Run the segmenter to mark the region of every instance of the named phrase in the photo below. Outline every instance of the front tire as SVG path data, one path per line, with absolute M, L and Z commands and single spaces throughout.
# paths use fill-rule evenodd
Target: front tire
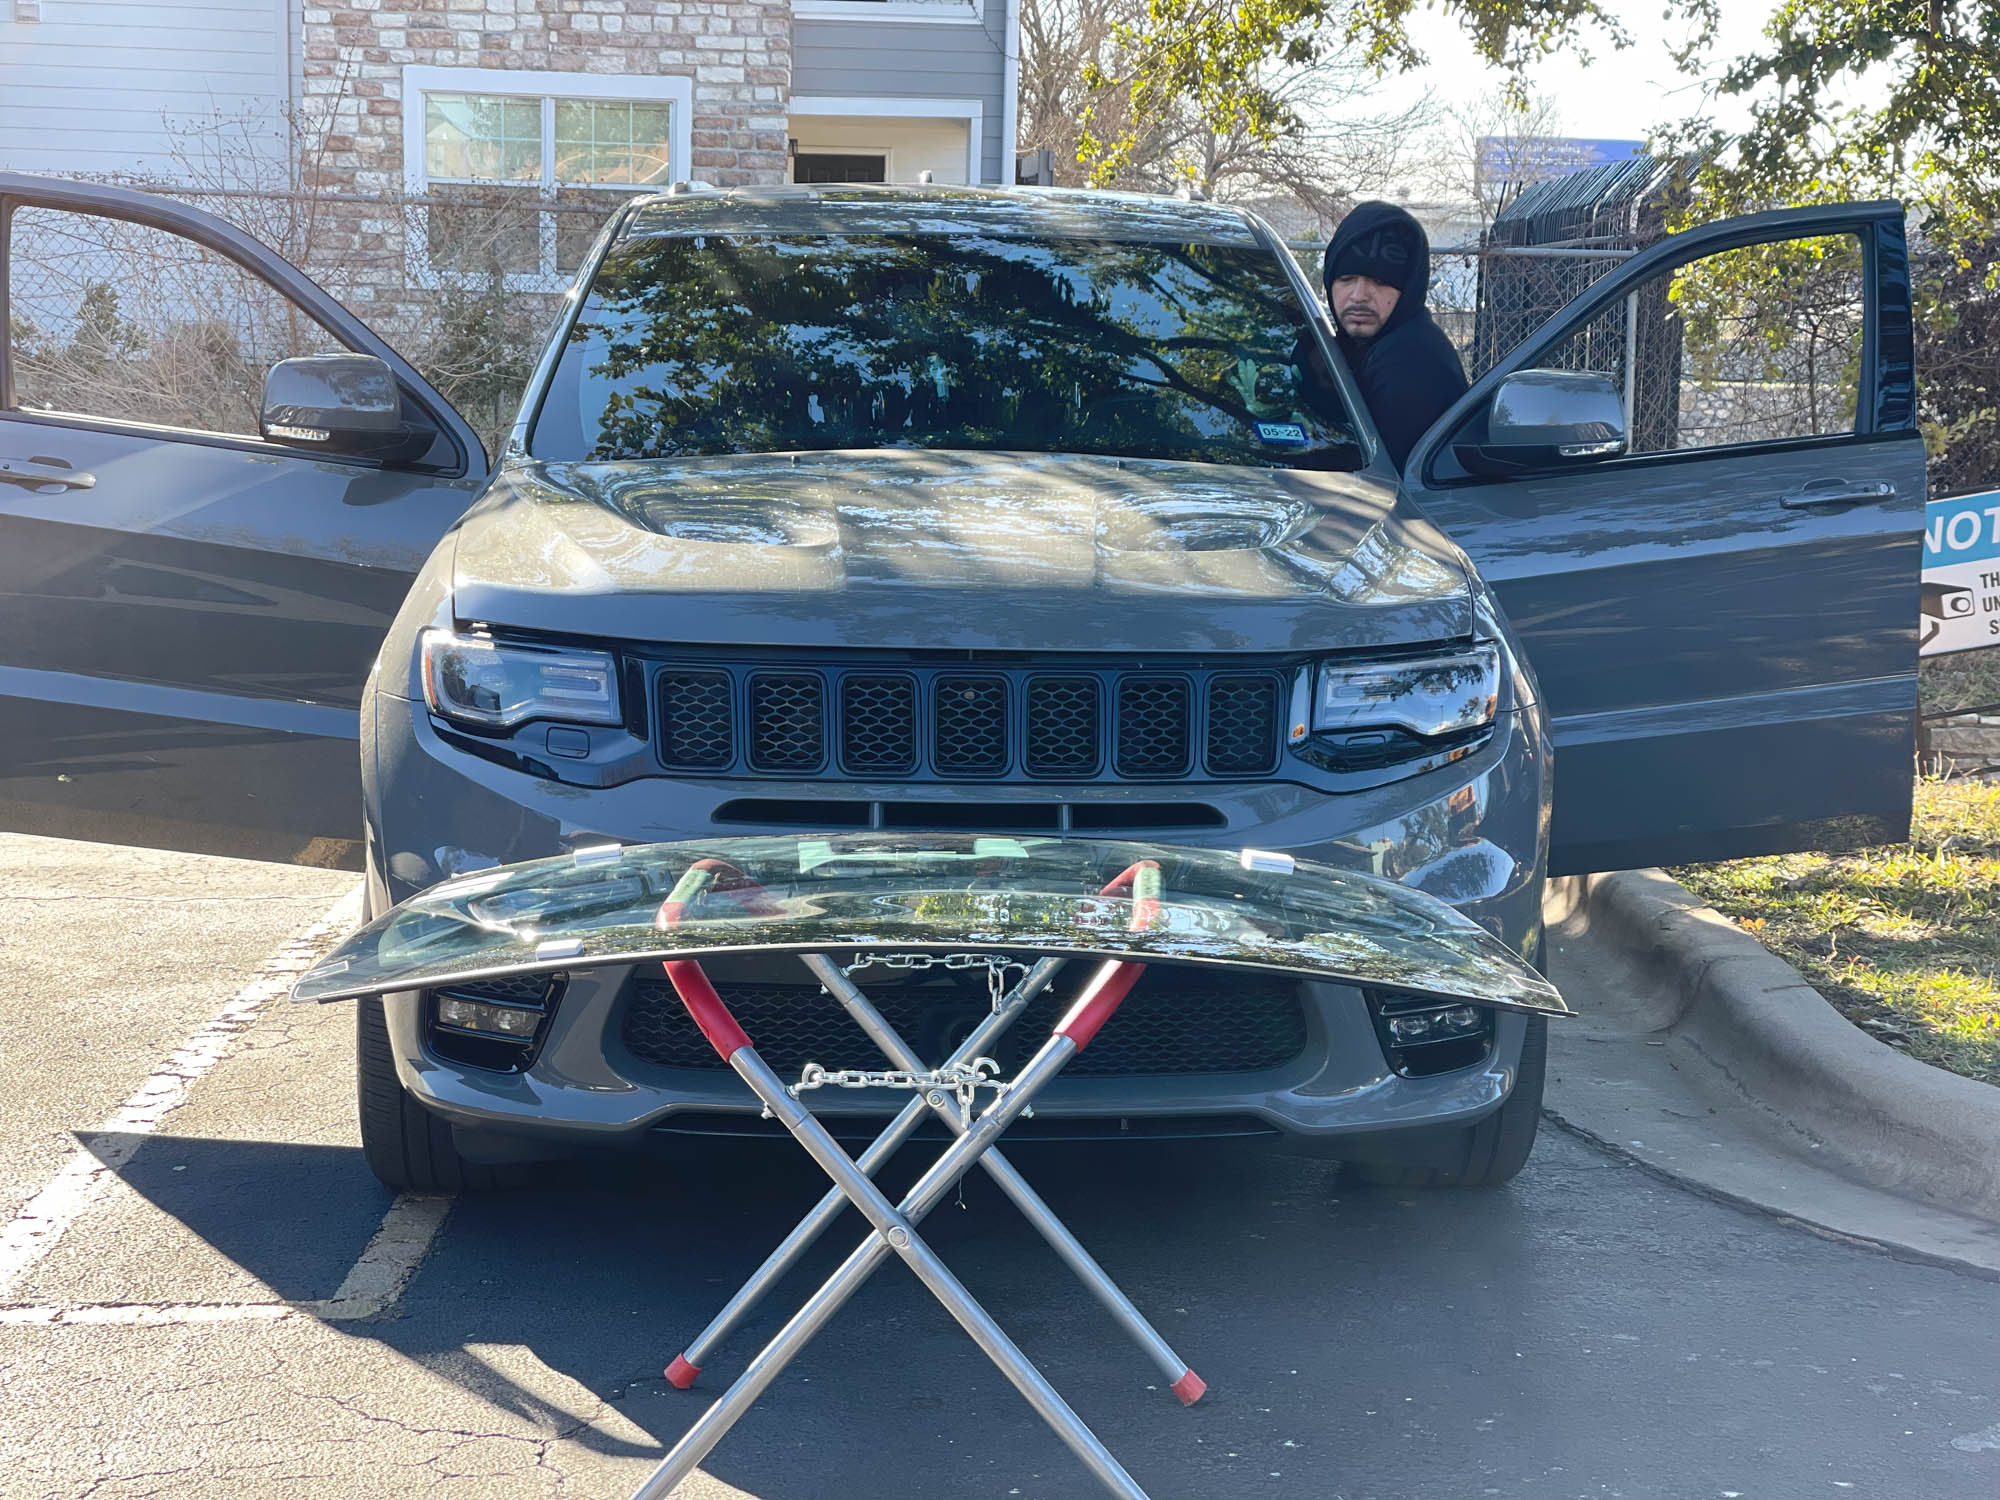
M 1538 1130 L 1546 1074 L 1547 1020 L 1543 1015 L 1529 1016 L 1515 1084 L 1499 1109 L 1475 1125 L 1464 1128 L 1449 1165 L 1415 1167 L 1363 1166 L 1366 1179 L 1386 1186 L 1409 1187 L 1485 1188 L 1501 1185 L 1520 1173 L 1530 1156 Z
M 466 1161 L 457 1151 L 449 1125 L 415 1100 L 398 1081 L 381 996 L 366 996 L 356 1003 L 357 1096 L 364 1158 L 374 1175 L 391 1189 L 424 1193 L 452 1193 L 500 1186 L 496 1168 Z

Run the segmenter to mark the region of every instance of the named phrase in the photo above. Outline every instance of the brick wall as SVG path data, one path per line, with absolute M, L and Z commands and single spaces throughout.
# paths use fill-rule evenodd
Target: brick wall
M 308 188 L 397 193 L 402 187 L 402 69 L 406 64 L 655 76 L 676 75 L 693 78 L 692 174 L 721 187 L 784 182 L 792 32 L 789 0 L 401 0 L 347 0 L 343 4 L 303 6 L 303 105 L 309 118 L 330 121 L 323 150 L 308 166 Z

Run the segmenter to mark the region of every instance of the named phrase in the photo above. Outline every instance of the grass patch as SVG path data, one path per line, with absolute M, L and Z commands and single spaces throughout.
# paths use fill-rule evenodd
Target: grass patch
M 1911 842 L 1835 855 L 1804 853 L 1676 869 L 1673 877 L 1800 970 L 1837 1009 L 1871 1034 L 1922 1061 L 2000 1086 L 2000 842 L 2000 781 L 1924 779 L 1917 782 Z

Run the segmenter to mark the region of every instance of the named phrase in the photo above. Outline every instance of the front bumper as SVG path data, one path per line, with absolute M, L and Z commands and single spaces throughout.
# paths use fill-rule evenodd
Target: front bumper
M 1545 728 L 1536 708 L 1504 714 L 1488 744 L 1447 767 L 1338 797 L 1287 781 L 1174 787 L 1223 811 L 1225 826 L 1170 837 L 1188 845 L 1264 848 L 1401 881 L 1453 905 L 1522 954 L 1539 951 L 1550 770 Z M 1261 1074 L 1062 1078 L 1037 1103 L 1035 1128 L 1073 1135 L 1195 1134 L 1274 1133 L 1351 1158 L 1420 1156 L 1423 1139 L 1475 1122 L 1501 1105 L 1514 1082 L 1528 1020 L 1500 1013 L 1485 1062 L 1432 1078 L 1403 1078 L 1390 1069 L 1359 991 L 1315 984 L 1306 1005 L 1310 1043 L 1290 1065 Z M 363 716 L 371 910 L 380 912 L 453 873 L 485 863 L 510 864 L 609 841 L 636 843 L 706 837 L 725 830 L 711 815 L 744 785 L 658 777 L 595 790 L 552 782 L 459 752 L 436 735 L 422 705 L 377 693 Z M 437 1057 L 425 1044 L 421 995 L 403 992 L 384 999 L 401 1084 L 460 1131 L 468 1155 L 482 1138 L 505 1156 L 642 1145 L 665 1130 L 758 1130 L 756 1102 L 733 1074 L 659 1067 L 632 1057 L 620 1043 L 621 969 L 576 976 L 531 1067 L 519 1074 L 488 1073 Z M 979 799 L 1119 799 L 1123 788 L 979 787 Z M 832 1119 L 851 1113 L 860 1132 L 899 1101 L 848 1093 L 816 1104 Z M 893 796 L 895 791 L 844 784 L 788 786 L 793 798 Z M 859 1033 L 855 1055 L 828 1065 L 877 1065 Z
M 1427 1136 L 1445 1136 L 1497 1109 L 1513 1086 L 1530 1017 L 1513 1011 L 1496 1013 L 1493 1044 L 1483 1063 L 1430 1077 L 1403 1077 L 1389 1069 L 1360 991 L 1341 985 L 1305 985 L 1306 1047 L 1287 1064 L 1259 1073 L 1132 1077 L 1065 1076 L 1045 1090 L 1022 1134 L 1094 1139 L 1267 1135 L 1288 1138 L 1302 1148 L 1353 1159 L 1421 1157 Z M 763 1134 L 758 1103 L 729 1070 L 661 1067 L 636 1058 L 620 1042 L 627 969 L 607 968 L 574 975 L 533 1065 L 519 1074 L 490 1073 L 441 1060 L 424 1044 L 422 996 L 411 991 L 384 997 L 389 1032 L 403 1087 L 461 1132 L 461 1150 L 505 1160 L 586 1150 L 640 1150 L 664 1134 Z M 905 1097 L 874 1091 L 835 1090 L 815 1097 L 814 1107 L 838 1133 L 870 1139 Z M 882 1066 L 880 1056 L 856 1029 L 850 1054 L 824 1059 L 826 1066 Z M 1066 983 L 1074 988 L 1088 966 L 1073 964 Z

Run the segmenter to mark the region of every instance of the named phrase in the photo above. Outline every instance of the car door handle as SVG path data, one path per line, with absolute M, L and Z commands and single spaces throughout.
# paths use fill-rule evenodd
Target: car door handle
M 1779 497 L 1781 506 L 1788 509 L 1818 508 L 1890 500 L 1896 497 L 1895 485 L 1887 482 L 1852 482 L 1840 480 L 1824 480 L 1810 483 L 1802 489 Z
M 97 478 L 92 473 L 32 460 L 0 458 L 0 482 L 15 484 L 31 488 L 41 488 L 52 485 L 68 489 L 86 489 L 94 487 Z

